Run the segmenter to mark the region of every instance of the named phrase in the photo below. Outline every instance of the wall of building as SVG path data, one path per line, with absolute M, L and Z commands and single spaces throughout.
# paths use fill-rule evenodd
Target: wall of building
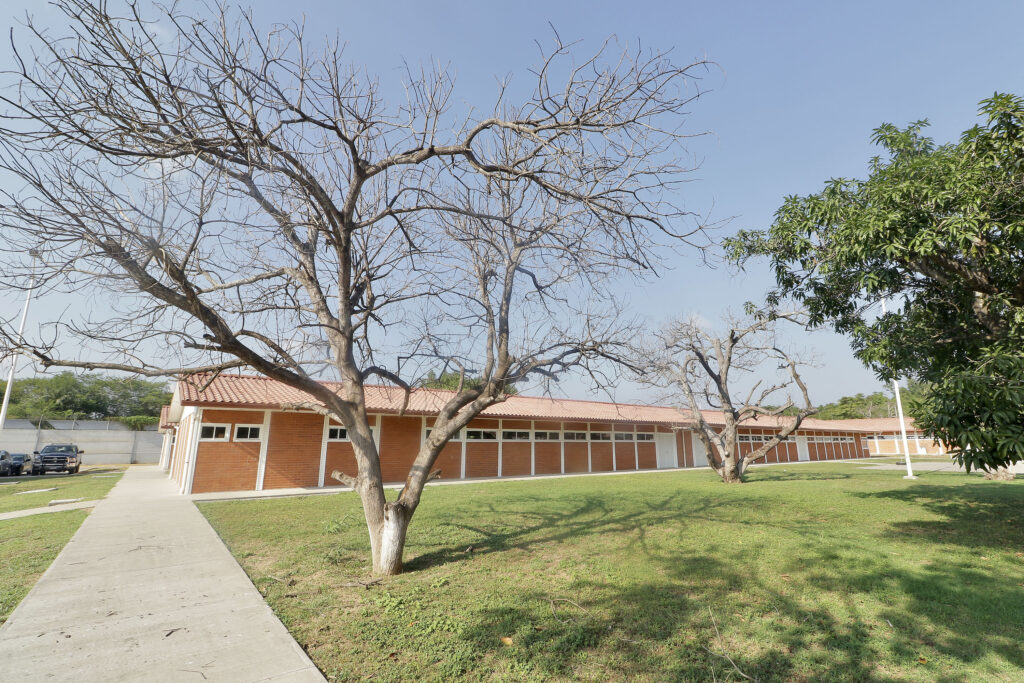
M 865 442 L 871 455 L 903 455 L 904 449 L 901 433 L 897 432 L 869 435 L 865 438 Z M 945 448 L 939 443 L 918 433 L 908 433 L 908 443 L 911 456 L 918 455 L 936 455 L 945 454 Z
M 202 409 L 188 414 L 178 426 L 178 436 L 169 458 L 169 474 L 184 488 L 196 492 L 330 486 L 339 485 L 330 476 L 336 469 L 353 477 L 358 472 L 351 443 L 345 439 L 328 439 L 330 427 L 342 427 L 313 412 Z M 462 435 L 445 446 L 435 464 L 443 479 L 509 477 L 552 474 L 649 470 L 658 468 L 656 434 L 670 434 L 676 442 L 674 467 L 695 466 L 691 431 L 651 425 L 513 420 L 482 418 L 473 420 Z M 388 415 L 372 416 L 380 454 L 382 476 L 386 483 L 403 482 L 432 422 L 430 418 Z M 804 430 L 798 434 L 807 441 L 809 460 L 838 460 L 865 456 L 864 445 L 859 434 Z M 762 463 L 796 462 L 799 458 L 796 437 L 792 436 L 768 452 Z M 742 453 L 752 452 L 772 437 L 769 429 L 741 429 L 739 447 Z M 200 429 L 191 421 L 200 415 L 203 425 L 226 425 L 225 438 L 216 440 L 196 439 Z M 235 438 L 238 425 L 262 425 L 259 441 L 240 441 Z M 537 431 L 558 432 L 558 440 L 534 438 Z M 565 440 L 565 432 L 587 433 L 587 440 Z

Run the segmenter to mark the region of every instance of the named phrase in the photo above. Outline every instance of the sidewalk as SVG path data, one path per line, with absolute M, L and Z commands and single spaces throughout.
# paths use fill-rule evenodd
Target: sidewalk
M 0 630 L 0 679 L 14 681 L 72 680 L 79 681 L 321 681 L 325 680 L 273 613 L 193 503 L 177 493 L 157 466 L 130 468 L 104 501 L 95 502 L 94 511 Z
M 2 513 L 0 513 L 0 521 L 41 514 L 60 512 L 68 510 L 83 509 L 95 507 L 99 504 L 100 500 L 91 500 L 41 507 L 31 508 Z

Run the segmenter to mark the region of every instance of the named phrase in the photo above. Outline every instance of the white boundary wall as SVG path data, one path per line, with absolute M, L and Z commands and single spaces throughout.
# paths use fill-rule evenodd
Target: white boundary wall
M 48 443 L 75 443 L 84 452 L 83 463 L 87 465 L 99 464 L 158 463 L 163 443 L 163 434 L 153 431 L 91 430 L 86 429 L 60 430 L 9 429 L 0 432 L 0 449 L 12 452 L 30 452 L 39 450 Z

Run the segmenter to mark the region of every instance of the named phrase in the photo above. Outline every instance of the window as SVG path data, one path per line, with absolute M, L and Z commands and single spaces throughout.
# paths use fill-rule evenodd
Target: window
M 200 440 L 215 441 L 227 441 L 228 430 L 231 425 L 225 424 L 202 424 L 200 432 Z
M 587 441 L 587 432 L 565 432 L 563 437 L 565 441 Z
M 459 430 L 449 438 L 449 441 L 460 441 L 462 432 Z M 432 428 L 426 428 L 424 436 L 424 440 L 429 438 L 433 430 Z
M 530 441 L 530 431 L 502 431 L 502 441 Z
M 638 432 L 636 435 L 636 441 L 654 441 L 654 433 L 644 433 Z
M 261 425 L 236 425 L 234 439 L 236 441 L 259 441 L 261 433 Z
M 472 440 L 493 441 L 497 440 L 497 432 L 492 430 L 468 429 L 466 431 L 466 440 Z
M 614 436 L 616 441 L 634 441 L 634 433 L 628 433 L 616 432 Z
M 592 441 L 611 441 L 611 434 L 607 432 L 591 432 L 590 437 Z
M 538 441 L 560 441 L 560 433 L 556 431 L 536 431 L 534 434 L 534 439 Z
M 336 426 L 328 426 L 328 441 L 348 441 L 347 432 L 347 428 Z

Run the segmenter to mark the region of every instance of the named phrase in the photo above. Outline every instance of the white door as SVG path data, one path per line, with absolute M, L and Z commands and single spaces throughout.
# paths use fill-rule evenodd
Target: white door
M 694 455 L 694 467 L 707 467 L 708 465 L 704 444 L 696 433 L 691 433 L 691 438 Z
M 655 438 L 657 461 L 657 467 L 661 469 L 678 467 L 676 445 L 676 437 L 675 433 L 656 433 Z
M 809 461 L 809 453 L 806 436 L 797 436 L 796 440 L 798 452 L 798 461 Z

